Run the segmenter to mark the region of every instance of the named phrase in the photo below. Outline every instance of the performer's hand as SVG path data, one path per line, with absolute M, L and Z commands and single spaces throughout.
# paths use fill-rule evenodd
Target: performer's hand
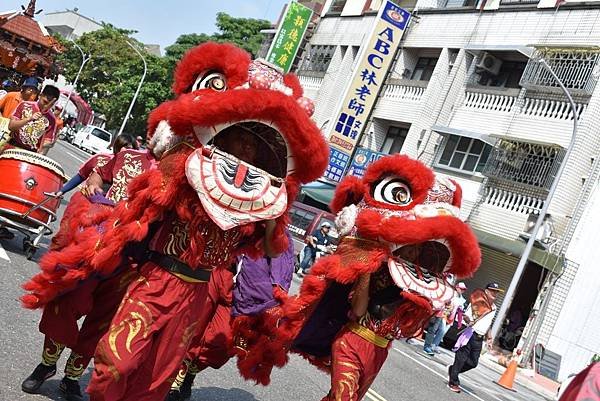
M 56 191 L 58 192 L 45 192 L 44 194 L 48 196 L 50 196 L 56 198 L 62 198 L 63 194 L 61 191 Z
M 89 197 L 90 197 L 98 193 L 102 193 L 102 188 L 92 183 L 87 183 L 82 187 L 81 191 L 84 196 Z
M 34 112 L 36 113 L 33 113 L 31 117 L 29 119 L 30 121 L 39 119 L 43 117 L 42 113 L 38 112 Z

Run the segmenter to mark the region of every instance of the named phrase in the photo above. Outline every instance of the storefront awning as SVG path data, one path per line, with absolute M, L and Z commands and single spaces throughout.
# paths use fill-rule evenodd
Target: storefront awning
M 494 146 L 497 140 L 489 135 L 471 131 L 443 126 L 437 125 L 432 126 L 432 130 L 442 134 L 450 135 L 454 135 L 471 138 L 480 140 L 490 145 Z
M 535 49 L 531 46 L 515 45 L 499 45 L 477 44 L 468 44 L 465 46 L 465 50 L 469 51 L 507 52 L 505 51 L 519 52 L 530 59 Z
M 513 240 L 502 237 L 473 228 L 472 229 L 481 245 L 512 256 L 519 257 L 522 255 L 526 244 L 523 240 Z M 529 261 L 537 264 L 546 269 L 558 274 L 562 271 L 563 261 L 564 257 L 559 257 L 542 249 L 538 248 L 534 246 L 529 256 Z
M 305 185 L 301 189 L 300 194 L 311 198 L 318 202 L 322 203 L 325 205 L 329 205 L 333 197 L 334 193 L 336 187 L 332 184 L 320 181 L 316 181 Z

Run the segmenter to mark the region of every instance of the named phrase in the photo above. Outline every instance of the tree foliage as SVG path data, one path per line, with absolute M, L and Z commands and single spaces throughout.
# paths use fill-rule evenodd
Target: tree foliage
M 175 43 L 165 49 L 166 58 L 168 58 L 172 69 L 176 63 L 184 55 L 186 51 L 200 44 L 208 41 L 225 42 L 233 43 L 246 50 L 254 56 L 256 56 L 261 46 L 264 37 L 260 30 L 271 28 L 271 23 L 266 20 L 233 17 L 225 13 L 221 12 L 217 14 L 216 21 L 218 32 L 208 35 L 203 33 L 199 34 L 186 34 L 179 36 Z
M 119 129 L 142 76 L 144 67 L 141 59 L 127 42 L 136 47 L 147 61 L 147 75 L 125 128 L 125 132 L 144 136 L 147 116 L 150 111 L 170 96 L 169 71 L 169 64 L 165 59 L 148 53 L 142 44 L 129 36 L 133 32 L 117 28 L 105 23 L 102 29 L 84 34 L 76 42 L 90 59 L 82 70 L 77 83 L 77 91 L 90 105 L 95 111 L 106 116 L 108 129 L 114 131 Z M 69 82 L 73 82 L 82 62 L 82 55 L 71 42 L 59 39 L 66 50 L 56 61 L 62 65 L 63 73 Z
M 254 55 L 259 51 L 263 36 L 259 31 L 271 27 L 270 21 L 245 18 L 234 18 L 225 13 L 218 13 L 216 24 L 219 31 L 211 35 L 191 33 L 179 36 L 175 43 L 165 49 L 165 57 L 158 57 L 147 52 L 141 43 L 129 36 L 136 32 L 117 28 L 109 24 L 104 24 L 102 29 L 84 34 L 76 42 L 86 54 L 91 56 L 80 74 L 77 84 L 77 92 L 88 102 L 95 112 L 106 115 L 108 129 L 114 131 L 118 130 L 136 90 L 143 71 L 143 62 L 127 42 L 131 43 L 142 53 L 147 63 L 147 75 L 124 131 L 136 135 L 144 136 L 148 113 L 171 95 L 172 72 L 176 64 L 190 48 L 207 41 L 231 42 L 245 49 Z M 57 37 L 66 50 L 56 60 L 68 81 L 73 82 L 76 76 L 82 61 L 81 54 L 70 41 Z

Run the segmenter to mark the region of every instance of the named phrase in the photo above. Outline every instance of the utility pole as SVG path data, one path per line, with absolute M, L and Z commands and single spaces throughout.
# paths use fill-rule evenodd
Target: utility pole
M 118 132 L 117 136 L 122 134 L 130 114 L 135 103 L 140 90 L 143 83 L 145 79 L 147 71 L 147 67 L 146 60 L 138 49 L 128 41 L 125 42 L 139 55 L 139 57 L 142 59 L 144 67 L 144 71 L 141 78 L 133 98 L 130 104 L 127 112 L 124 118 L 121 126 Z
M 72 44 L 78 49 L 81 54 L 82 58 L 82 62 L 79 69 L 73 82 L 73 89 L 69 93 L 66 100 L 63 108 L 60 114 L 60 118 L 62 118 L 65 112 L 70 99 L 72 94 L 76 90 L 76 86 L 81 73 L 86 63 L 91 59 L 91 55 L 86 55 L 83 51 L 79 45 L 78 45 L 71 39 Z
M 571 138 L 567 149 L 565 155 L 553 180 L 547 196 L 537 217 L 536 222 L 522 254 L 512 279 L 492 328 L 492 337 L 496 338 L 506 315 L 514 297 L 516 289 L 521 279 L 539 230 L 547 213 L 549 206 L 556 191 L 559 182 L 565 168 L 568 163 L 576 137 L 576 133 L 578 126 L 578 118 L 576 106 L 569 92 L 566 88 L 561 80 L 542 56 L 538 61 L 552 76 L 561 88 L 568 100 L 572 111 L 573 119 L 573 128 Z

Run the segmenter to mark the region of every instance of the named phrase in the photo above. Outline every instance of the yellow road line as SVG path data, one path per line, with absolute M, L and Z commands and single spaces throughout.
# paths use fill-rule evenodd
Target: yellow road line
M 366 394 L 366 397 L 373 401 L 387 401 L 387 400 L 376 392 L 371 388 L 369 388 Z

